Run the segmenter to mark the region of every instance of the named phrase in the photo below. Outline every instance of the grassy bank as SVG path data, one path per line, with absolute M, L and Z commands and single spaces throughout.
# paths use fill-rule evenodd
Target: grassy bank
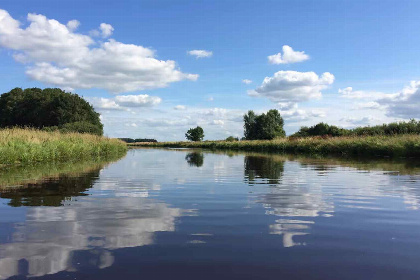
M 420 157 L 420 135 L 398 135 L 394 136 L 358 136 L 325 138 L 316 137 L 300 138 L 288 138 L 273 140 L 235 141 L 234 142 L 222 141 L 182 142 L 135 143 L 129 144 L 129 146 L 163 147 L 180 148 L 202 148 L 213 149 L 236 150 L 264 152 L 287 153 L 299 154 L 322 155 L 359 156 L 377 156 L 400 157 Z
M 102 158 L 113 157 L 125 154 L 127 148 L 125 143 L 119 140 L 87 134 L 71 133 L 49 132 L 31 129 L 22 129 L 14 128 L 12 129 L 4 129 L 0 130 L 0 164 L 27 163 L 56 161 L 89 160 L 96 158 Z

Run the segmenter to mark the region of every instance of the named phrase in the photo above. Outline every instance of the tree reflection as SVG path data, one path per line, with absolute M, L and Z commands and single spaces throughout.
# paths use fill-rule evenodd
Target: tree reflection
M 204 154 L 201 152 L 190 152 L 192 153 L 188 153 L 185 158 L 189 165 L 192 166 L 200 167 L 203 165 L 204 161 Z
M 37 183 L 29 183 L 20 188 L 2 189 L 0 193 L 0 197 L 3 198 L 10 199 L 9 205 L 14 207 L 27 206 L 62 206 L 65 201 L 77 196 L 84 196 L 88 194 L 84 193 L 90 188 L 91 188 L 99 176 L 101 168 L 99 168 L 77 175 L 78 176 L 64 174 L 57 177 L 48 179 Z
M 273 157 L 267 156 L 245 156 L 244 161 L 245 179 L 250 183 L 256 183 L 257 179 L 261 179 L 265 181 L 265 183 L 272 184 L 276 184 L 280 183 L 284 170 L 284 160 L 279 160 Z

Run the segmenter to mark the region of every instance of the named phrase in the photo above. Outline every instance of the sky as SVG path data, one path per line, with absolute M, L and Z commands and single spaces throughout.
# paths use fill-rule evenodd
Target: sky
M 269 1 L 199 0 L 110 1 L 2 0 L 0 4 L 0 94 L 17 87 L 56 87 L 78 94 L 88 100 L 101 115 L 106 135 L 110 137 L 154 138 L 160 141 L 185 140 L 185 131 L 198 125 L 204 128 L 205 139 L 212 140 L 243 136 L 243 116 L 249 109 L 261 114 L 271 109 L 278 109 L 285 121 L 285 130 L 289 136 L 301 127 L 323 122 L 347 128 L 420 118 L 420 1 L 324 0 Z

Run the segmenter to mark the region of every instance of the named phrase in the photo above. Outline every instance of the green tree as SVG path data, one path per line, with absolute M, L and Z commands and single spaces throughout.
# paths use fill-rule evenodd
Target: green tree
M 69 93 L 57 88 L 48 88 L 44 89 L 34 88 L 29 88 L 24 90 L 20 88 L 16 88 L 8 92 L 0 95 L 0 127 L 11 127 L 15 126 L 24 127 L 32 127 L 41 129 L 46 128 L 50 128 L 50 130 L 59 129 L 65 131 L 76 131 L 86 133 L 91 133 L 101 135 L 103 134 L 103 126 L 100 120 L 99 115 L 88 102 L 76 94 Z
M 244 115 L 244 135 L 247 140 L 255 140 L 259 139 L 264 140 L 270 140 L 276 138 L 285 136 L 285 132 L 283 128 L 284 121 L 280 114 L 277 110 L 273 109 L 264 114 L 257 115 L 252 111 L 248 111 L 248 113 Z
M 195 127 L 197 128 L 190 128 L 185 135 L 186 138 L 191 141 L 199 141 L 203 140 L 204 136 L 204 132 L 202 128 L 199 126 Z

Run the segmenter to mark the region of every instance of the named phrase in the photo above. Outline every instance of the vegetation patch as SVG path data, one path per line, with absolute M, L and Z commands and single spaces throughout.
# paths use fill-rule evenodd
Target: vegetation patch
M 10 128 L 0 130 L 0 164 L 30 163 L 55 161 L 90 160 L 94 158 L 106 158 L 126 154 L 127 147 L 125 143 L 119 140 L 96 135 L 76 133 L 64 133 L 57 131 L 50 132 L 33 129 Z

